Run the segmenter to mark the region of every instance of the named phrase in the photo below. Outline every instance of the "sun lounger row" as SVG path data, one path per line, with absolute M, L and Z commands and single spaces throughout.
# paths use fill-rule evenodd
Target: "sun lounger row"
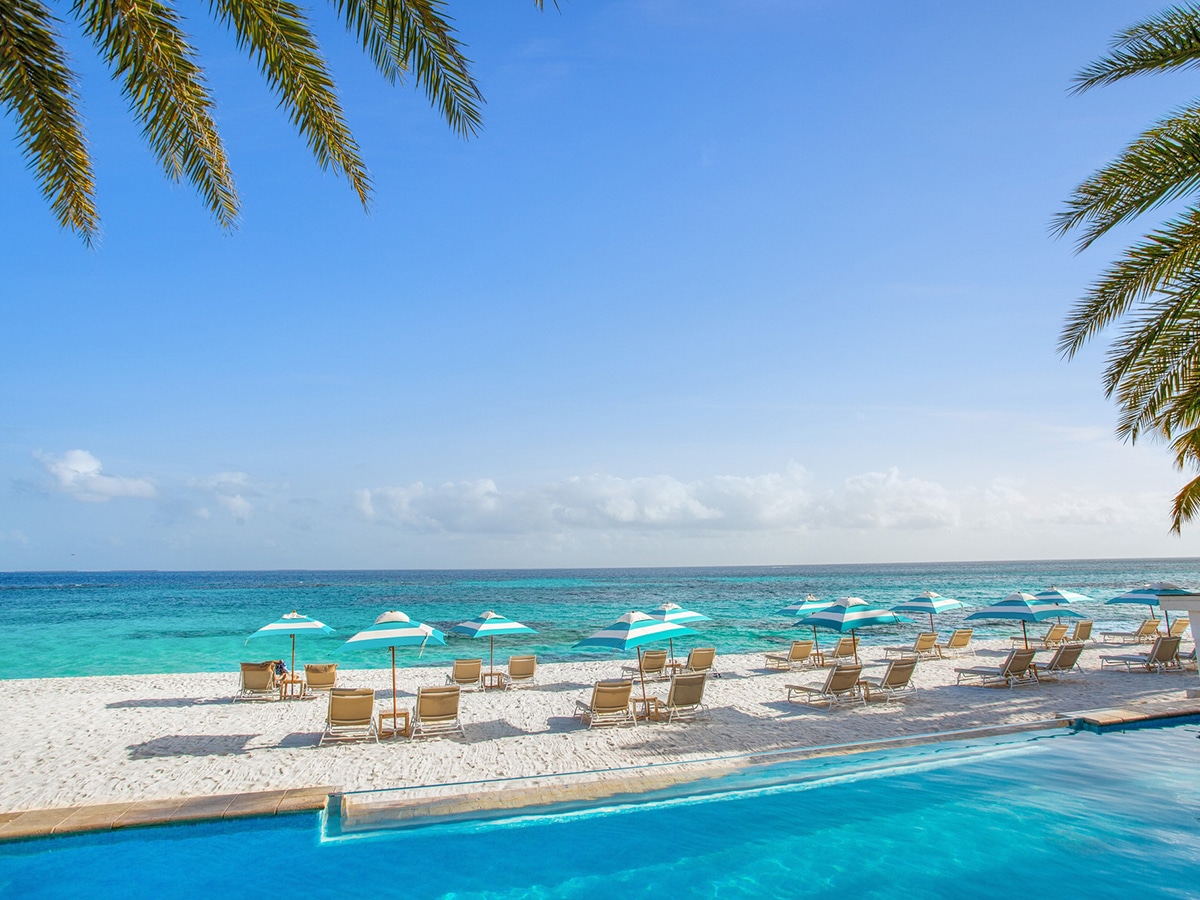
M 369 688 L 332 688 L 330 692 L 325 728 L 318 745 L 334 741 L 356 740 L 379 740 L 379 732 L 374 710 L 376 692 Z M 418 688 L 415 706 L 408 731 L 409 739 L 447 734 L 465 734 L 459 715 L 460 685 L 440 685 Z
M 1101 668 L 1123 666 L 1128 672 L 1137 669 L 1153 672 L 1183 671 L 1184 662 L 1179 653 L 1181 639 L 1180 635 L 1160 635 L 1155 641 L 1150 650 L 1134 654 L 1109 655 L 1101 654 Z
M 1104 632 L 1100 635 L 1105 642 L 1138 643 L 1153 643 L 1160 634 L 1160 628 L 1162 620 L 1152 617 L 1144 620 L 1142 624 L 1133 632 Z M 1168 637 L 1182 637 L 1189 627 L 1190 623 L 1188 616 L 1181 616 L 1171 623 L 1166 633 Z
M 911 682 L 918 660 L 915 656 L 908 655 L 889 661 L 882 676 L 875 678 L 862 676 L 863 665 L 856 663 L 839 663 L 832 668 L 822 683 L 796 684 L 786 684 L 788 702 L 793 702 L 797 698 L 808 704 L 824 704 L 828 709 L 844 703 L 864 703 L 878 695 L 888 702 L 895 698 L 915 694 L 916 688 Z
M 1048 649 L 1068 643 L 1086 643 L 1091 637 L 1093 622 L 1089 620 L 1082 620 L 1075 623 L 1072 631 L 1068 635 L 1068 624 L 1057 623 L 1050 626 L 1045 634 L 1038 638 L 1028 639 L 1033 643 L 1040 644 L 1042 648 Z M 1025 637 L 1015 637 L 1010 639 L 1013 644 L 1018 642 L 1025 643 Z
M 713 666 L 715 659 L 715 647 L 693 648 L 684 663 L 670 664 L 667 650 L 657 649 L 643 651 L 638 665 L 622 665 L 621 676 L 646 680 L 668 680 L 676 672 L 712 674 L 717 677 L 713 671 Z
M 666 699 L 651 695 L 644 700 L 633 695 L 634 681 L 629 679 L 596 682 L 589 701 L 576 701 L 574 715 L 590 728 L 599 725 L 632 725 L 638 722 L 637 707 L 640 702 L 644 708 L 645 718 L 670 723 L 678 719 L 692 719 L 707 709 L 703 702 L 708 672 L 678 672 L 672 676 Z

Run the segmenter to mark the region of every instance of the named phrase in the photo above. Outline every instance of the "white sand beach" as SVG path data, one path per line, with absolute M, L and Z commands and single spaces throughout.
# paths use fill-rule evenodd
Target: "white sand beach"
M 1012 689 L 954 685 L 956 666 L 998 664 L 1008 647 L 1005 641 L 980 642 L 977 657 L 922 661 L 916 671 L 917 694 L 904 700 L 827 710 L 786 702 L 784 684 L 818 682 L 825 671 L 785 672 L 766 670 L 761 653 L 716 658 L 722 677 L 710 679 L 706 696 L 710 711 L 696 722 L 587 729 L 572 717 L 575 700 L 588 698 L 593 681 L 616 676 L 623 661 L 542 664 L 536 686 L 510 691 L 464 692 L 461 709 L 467 737 L 318 747 L 326 705 L 325 697 L 295 702 L 232 702 L 239 677 L 235 672 L 0 681 L 0 812 L 325 785 L 351 790 L 554 773 L 686 760 L 791 747 L 818 746 L 1044 720 L 1058 714 L 1184 698 L 1186 688 L 1200 687 L 1195 673 L 1161 675 L 1099 669 L 1099 653 L 1135 652 L 1135 646 L 1091 646 L 1081 660 L 1087 676 Z M 339 671 L 340 685 L 375 687 L 378 710 L 392 705 L 389 670 Z M 442 683 L 447 668 L 400 669 L 400 705 L 411 707 L 417 685 Z M 864 648 L 865 675 L 884 661 L 881 648 Z M 649 693 L 666 696 L 666 683 L 649 684 Z

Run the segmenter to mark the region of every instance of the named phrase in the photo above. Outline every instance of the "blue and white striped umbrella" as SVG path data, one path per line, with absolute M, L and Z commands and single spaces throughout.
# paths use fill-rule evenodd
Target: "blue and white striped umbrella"
M 340 653 L 353 650 L 385 649 L 390 650 L 393 687 L 393 724 L 398 711 L 396 681 L 395 648 L 399 646 L 421 646 L 422 653 L 426 643 L 445 644 L 443 633 L 429 625 L 412 621 L 404 612 L 389 610 L 378 616 L 372 625 L 352 636 L 335 652 Z
M 678 604 L 671 602 L 666 602 L 648 612 L 650 616 L 661 621 L 678 624 L 700 621 L 711 621 L 710 617 L 698 612 L 685 609 Z
M 912 620 L 858 597 L 844 597 L 824 609 L 813 612 L 796 624 L 823 628 L 841 633 L 850 632 L 853 637 L 857 629 L 870 626 L 908 622 Z M 858 658 L 856 648 L 855 653 L 856 662 Z
M 1053 585 L 1049 589 L 1041 591 L 1034 595 L 1037 601 L 1053 603 L 1061 605 L 1068 605 L 1075 602 L 1086 601 L 1090 602 L 1092 598 L 1077 592 L 1061 589 Z
M 961 608 L 965 605 L 960 601 L 943 596 L 931 590 L 926 590 L 914 598 L 891 607 L 891 611 L 898 612 L 925 613 L 929 615 L 930 625 L 930 631 L 934 630 L 933 615 L 951 609 Z
M 1026 622 L 1039 622 L 1052 618 L 1064 616 L 1073 616 L 1079 618 L 1087 618 L 1084 614 L 1071 609 L 1051 603 L 1040 601 L 1033 595 L 1023 592 L 1014 592 L 1001 601 L 967 616 L 966 620 L 993 619 L 1021 621 L 1025 647 L 1028 648 L 1028 640 Z
M 250 635 L 246 640 L 270 637 L 290 636 L 291 640 L 291 671 L 295 672 L 295 638 L 297 634 L 320 632 L 325 633 L 332 633 L 334 629 L 317 620 L 301 614 L 294 610 L 275 621 L 257 630 Z
M 623 615 L 611 625 L 576 643 L 573 649 L 604 649 L 620 652 L 638 648 L 646 644 L 678 637 L 698 634 L 694 630 L 677 624 L 661 620 L 641 612 L 632 611 Z
M 1193 592 L 1168 582 L 1154 582 L 1145 584 L 1141 587 L 1124 593 L 1107 601 L 1106 604 L 1138 603 L 1146 605 L 1151 608 L 1151 615 L 1153 615 L 1153 608 L 1159 606 L 1160 598 L 1169 597 L 1190 596 Z
M 456 633 L 464 634 L 474 638 L 486 637 L 490 639 L 489 669 L 494 672 L 494 638 L 498 635 L 525 634 L 537 634 L 534 629 L 489 610 L 484 612 L 474 619 L 454 626 L 450 630 Z
M 776 615 L 785 616 L 795 619 L 801 618 L 815 611 L 827 608 L 833 604 L 834 600 L 821 600 L 810 593 L 804 599 L 796 601 L 778 611 Z M 813 628 L 814 649 L 819 649 L 819 643 L 816 628 Z

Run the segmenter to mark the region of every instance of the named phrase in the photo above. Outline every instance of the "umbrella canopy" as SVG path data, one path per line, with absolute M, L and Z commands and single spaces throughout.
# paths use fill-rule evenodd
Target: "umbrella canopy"
M 423 649 L 426 642 L 445 644 L 444 634 L 431 626 L 413 621 L 403 612 L 390 610 L 379 615 L 372 625 L 352 636 L 338 649 L 338 653 L 353 650 L 385 649 L 390 650 L 393 687 L 393 726 L 398 711 L 396 681 L 395 648 L 399 646 L 419 646 Z
M 291 671 L 295 672 L 295 638 L 298 633 L 311 633 L 315 632 L 332 633 L 334 629 L 317 620 L 301 614 L 294 610 L 274 622 L 264 626 L 251 634 L 246 640 L 268 637 L 290 636 L 291 640 Z
M 1141 587 L 1124 593 L 1107 601 L 1106 604 L 1138 603 L 1146 605 L 1151 608 L 1151 615 L 1153 615 L 1153 608 L 1159 605 L 1160 599 L 1164 597 L 1188 596 L 1193 592 L 1168 582 L 1155 582 L 1146 584 Z
M 618 651 L 638 650 L 640 680 L 642 685 L 643 702 L 646 698 L 644 675 L 641 671 L 641 647 L 646 644 L 696 634 L 694 630 L 681 625 L 661 620 L 643 613 L 632 611 L 623 615 L 612 624 L 575 644 L 573 649 L 599 649 Z
M 1067 590 L 1062 590 L 1053 585 L 1048 589 L 1037 593 L 1033 596 L 1039 601 L 1053 603 L 1061 605 L 1068 605 L 1075 602 L 1086 601 L 1091 601 L 1091 598 L 1083 594 Z
M 795 601 L 777 612 L 776 615 L 787 616 L 794 619 L 803 617 L 814 611 L 826 608 L 834 604 L 834 600 L 821 600 L 810 593 L 804 599 Z M 819 644 L 816 627 L 812 627 L 813 633 L 814 649 L 819 649 Z
M 796 624 L 823 628 L 843 633 L 850 632 L 853 637 L 857 628 L 912 621 L 878 605 L 857 597 L 844 597 L 825 608 L 812 613 Z M 857 662 L 857 648 L 855 648 L 855 657 Z
M 484 612 L 474 619 L 454 626 L 449 630 L 453 632 L 467 635 L 474 638 L 483 637 L 488 637 L 490 641 L 489 669 L 494 672 L 494 640 L 497 635 L 526 634 L 537 634 L 534 629 L 489 610 Z
M 914 598 L 891 607 L 892 611 L 899 612 L 925 613 L 929 615 L 930 631 L 934 630 L 933 615 L 951 609 L 961 608 L 965 605 L 960 601 L 943 596 L 931 590 L 926 590 Z
M 1038 622 L 1065 615 L 1081 618 L 1087 618 L 1082 613 L 1050 603 L 1040 601 L 1033 595 L 1023 592 L 1014 592 L 1001 601 L 967 616 L 966 620 L 993 619 L 1021 621 L 1025 645 L 1028 650 L 1027 622 Z
M 710 617 L 698 612 L 685 609 L 678 604 L 667 601 L 649 612 L 650 616 L 661 621 L 677 624 L 700 621 L 711 621 Z

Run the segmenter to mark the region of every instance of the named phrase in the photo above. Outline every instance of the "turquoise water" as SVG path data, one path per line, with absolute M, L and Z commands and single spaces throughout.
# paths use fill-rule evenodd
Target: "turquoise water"
M 696 643 L 713 644 L 726 653 L 757 651 L 796 636 L 788 621 L 772 613 L 809 592 L 826 599 L 852 594 L 890 606 L 929 588 L 979 608 L 1017 589 L 1035 591 L 1055 585 L 1104 600 L 1147 581 L 1170 580 L 1189 587 L 1200 587 L 1200 560 L 1128 560 L 733 568 L 486 571 L 0 573 L 0 619 L 5 626 L 0 678 L 193 671 L 229 671 L 240 660 L 287 655 L 287 637 L 244 643 L 250 632 L 295 608 L 336 628 L 336 635 L 298 639 L 297 662 L 337 659 L 356 667 L 384 667 L 388 658 L 381 652 L 333 656 L 345 639 L 391 607 L 444 630 L 489 608 L 536 628 L 539 635 L 497 641 L 497 654 L 536 652 L 542 660 L 590 658 L 570 650 L 571 644 L 631 609 L 648 610 L 668 600 L 711 616 L 713 621 L 697 625 L 701 637 L 679 642 L 684 649 Z M 487 643 L 452 635 L 446 647 L 428 647 L 420 660 L 411 652 L 401 664 L 441 665 L 455 656 L 484 654 Z M 1141 606 L 1103 606 L 1098 602 L 1080 607 L 1103 628 L 1129 625 L 1146 614 Z M 893 643 L 915 626 L 898 626 L 864 632 L 865 642 Z M 937 625 L 944 630 L 960 625 L 964 612 L 939 615 Z M 977 633 L 1012 634 L 1015 625 L 983 625 Z
M 1200 807 L 1200 728 L 1193 724 L 1118 733 L 1048 733 L 990 742 L 957 742 L 895 753 L 887 769 L 865 766 L 854 756 L 796 765 L 731 784 L 734 790 L 665 801 L 650 797 L 639 805 L 503 823 L 441 826 L 347 841 L 321 842 L 319 816 L 308 815 L 86 835 L 0 845 L 0 895 L 27 898 L 295 897 L 369 898 L 635 898 L 639 897 L 998 898 L 1057 896 L 1182 898 L 1200 896 L 1200 852 L 1196 839 Z

